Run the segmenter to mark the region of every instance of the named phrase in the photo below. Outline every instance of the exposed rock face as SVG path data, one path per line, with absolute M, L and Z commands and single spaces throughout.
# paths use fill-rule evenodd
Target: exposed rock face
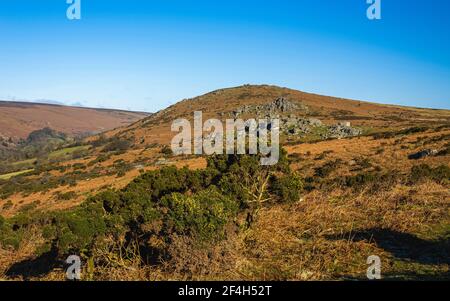
M 304 133 L 310 133 L 313 127 L 319 127 L 323 126 L 322 122 L 320 120 L 313 118 L 299 118 L 291 116 L 288 118 L 282 118 L 280 121 L 280 126 L 282 130 L 283 131 L 290 135 L 298 135 Z
M 272 111 L 289 112 L 298 109 L 298 106 L 295 104 L 282 97 L 277 99 L 273 102 L 274 103 L 269 104 L 269 110 Z
M 341 125 L 341 124 L 329 126 L 324 125 L 320 120 L 313 118 L 295 118 L 291 117 L 288 119 L 281 119 L 281 129 L 289 135 L 298 135 L 307 134 L 311 132 L 314 128 L 326 128 L 326 133 L 322 134 L 322 138 L 326 139 L 329 138 L 344 138 L 358 136 L 362 134 L 362 130 L 348 126 Z
M 297 110 L 301 110 L 306 111 L 308 110 L 307 106 L 302 104 L 296 104 L 282 97 L 280 97 L 271 103 L 263 105 L 246 105 L 237 109 L 231 113 L 232 117 L 237 118 L 242 114 L 251 113 L 257 114 L 259 116 L 272 116 L 277 113 L 285 113 L 292 112 Z
M 362 130 L 340 124 L 336 125 L 333 125 L 329 127 L 328 131 L 327 138 L 344 138 L 349 137 L 358 136 L 362 134 Z
M 438 151 L 433 149 L 434 150 L 429 149 L 425 149 L 417 153 L 412 154 L 408 156 L 408 159 L 413 160 L 418 160 L 429 156 L 433 156 L 438 154 Z
M 310 125 L 318 127 L 319 126 L 323 126 L 323 124 L 319 119 L 313 118 L 309 118 L 308 121 Z
M 268 104 L 262 105 L 246 105 L 241 107 L 230 113 L 230 114 L 235 120 L 244 114 L 253 114 L 255 119 L 263 119 L 280 118 L 280 131 L 288 135 L 294 135 L 298 136 L 310 133 L 316 128 L 322 128 L 324 133 L 320 135 L 325 139 L 332 138 L 343 138 L 357 136 L 362 134 L 362 130 L 351 127 L 349 122 L 342 122 L 336 125 L 328 126 L 324 125 L 320 120 L 315 118 L 299 117 L 292 113 L 300 113 L 304 115 L 308 114 L 309 109 L 305 104 L 291 102 L 283 97 L 281 97 Z M 271 125 L 269 121 L 267 129 L 271 129 Z
M 349 121 L 345 122 L 339 122 L 338 125 L 349 127 L 351 127 L 351 122 L 347 122 Z

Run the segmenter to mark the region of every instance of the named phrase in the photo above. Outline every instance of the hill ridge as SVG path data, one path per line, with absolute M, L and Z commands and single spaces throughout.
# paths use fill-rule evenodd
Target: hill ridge
M 30 102 L 14 101 L 0 101 L 0 136 L 7 139 L 11 138 L 15 140 L 26 138 L 31 132 L 48 127 L 63 133 L 70 135 L 74 135 L 95 134 L 101 132 L 128 125 L 142 118 L 149 116 L 150 113 L 111 109 L 81 107 L 55 104 L 47 104 Z

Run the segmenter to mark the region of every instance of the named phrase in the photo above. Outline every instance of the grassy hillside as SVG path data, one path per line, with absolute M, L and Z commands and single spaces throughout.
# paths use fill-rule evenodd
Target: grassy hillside
M 0 137 L 5 140 L 11 138 L 15 141 L 21 138 L 24 139 L 32 132 L 43 128 L 48 127 L 71 136 L 97 133 L 127 125 L 147 116 L 147 113 L 135 112 L 131 112 L 116 110 L 99 109 L 45 104 L 22 102 L 14 102 L 0 101 Z
M 88 138 L 77 146 L 60 148 L 48 155 L 59 160 L 28 160 L 11 163 L 24 167 L 31 163 L 34 169 L 24 174 L 5 174 L 0 182 L 0 279 L 64 279 L 62 262 L 68 254 L 79 254 L 87 264 L 83 266 L 86 280 L 116 279 L 121 280 L 189 279 L 262 280 L 307 280 L 366 279 L 367 257 L 375 254 L 382 259 L 382 276 L 386 279 L 449 279 L 450 227 L 450 111 L 409 108 L 375 104 L 314 95 L 272 86 L 245 86 L 217 91 L 193 99 L 186 100 L 126 127 Z M 256 117 L 267 112 L 277 114 L 282 118 L 314 119 L 315 125 L 281 133 L 285 152 L 278 165 L 270 168 L 260 167 L 256 156 L 203 157 L 199 156 L 174 156 L 166 148 L 173 134 L 170 130 L 171 121 L 181 117 L 192 118 L 194 110 L 203 110 L 206 118 Z M 355 135 L 335 138 L 331 135 L 339 122 L 350 122 Z M 290 110 L 277 109 L 281 98 Z

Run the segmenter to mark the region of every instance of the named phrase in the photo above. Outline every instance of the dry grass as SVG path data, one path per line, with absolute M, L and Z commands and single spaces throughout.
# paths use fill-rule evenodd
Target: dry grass
M 278 205 L 261 210 L 256 223 L 249 229 L 236 234 L 232 233 L 221 243 L 205 249 L 194 248 L 186 237 L 174 237 L 170 251 L 173 259 L 158 266 L 146 266 L 139 260 L 128 261 L 124 264 L 109 264 L 95 267 L 92 273 L 84 269 L 86 279 L 105 280 L 317 280 L 364 279 L 367 267 L 367 256 L 376 255 L 381 257 L 383 275 L 391 279 L 394 275 L 416 279 L 433 276 L 447 277 L 449 270 L 449 262 L 423 261 L 420 252 L 427 252 L 426 256 L 440 258 L 446 250 L 436 242 L 450 229 L 450 193 L 448 188 L 428 180 L 415 187 L 398 185 L 377 193 L 336 190 L 331 194 L 315 191 L 308 194 L 299 202 L 291 205 Z M 0 265 L 3 271 L 7 265 L 21 260 L 31 255 L 36 244 L 33 238 L 19 248 L 18 252 L 2 252 Z M 63 279 L 64 272 L 58 269 L 40 279 L 50 280 Z M 392 240 L 400 240 L 400 246 L 389 246 Z M 429 249 L 434 244 L 441 249 Z M 439 225 L 445 225 L 437 230 Z
M 278 206 L 261 212 L 258 222 L 252 230 L 247 233 L 247 264 L 243 273 L 246 279 L 285 280 L 304 280 L 358 278 L 364 278 L 367 267 L 366 263 L 367 257 L 373 254 L 381 257 L 385 274 L 405 274 L 416 270 L 397 270 L 392 266 L 400 260 L 392 255 L 388 249 L 384 249 L 376 244 L 373 237 L 368 236 L 363 240 L 354 240 L 355 236 L 364 231 L 377 233 L 382 229 L 386 232 L 386 239 L 390 239 L 387 233 L 408 233 L 412 235 L 421 235 L 428 239 L 433 239 L 437 237 L 429 237 L 429 230 L 442 223 L 447 225 L 447 231 L 450 224 L 450 194 L 448 189 L 431 182 L 426 182 L 417 187 L 395 186 L 390 190 L 372 194 L 365 193 L 353 194 L 344 191 L 336 192 L 332 195 L 316 192 L 307 195 L 302 202 L 291 206 Z M 445 272 L 449 271 L 449 263 L 427 266 Z M 406 252 L 415 245 L 404 245 Z M 375 239 L 382 240 L 383 236 Z
M 226 240 L 208 248 L 193 248 L 191 242 L 184 237 L 172 237 L 171 259 L 156 266 L 142 264 L 137 254 L 124 264 L 113 264 L 107 260 L 90 271 L 84 270 L 85 279 L 106 280 L 307 280 L 365 279 L 367 256 L 378 255 L 382 260 L 382 274 L 390 279 L 449 279 L 450 193 L 448 182 L 440 184 L 425 179 L 414 186 L 398 181 L 391 185 L 387 183 L 375 191 L 368 185 L 357 190 L 335 186 L 306 192 L 300 202 L 291 205 L 279 204 L 268 206 L 260 211 L 256 222 L 249 229 L 236 232 L 230 231 Z M 151 118 L 140 121 L 125 129 L 118 129 L 109 133 L 133 138 L 136 142 L 135 148 L 92 166 L 89 170 L 99 166 L 106 169 L 119 159 L 131 163 L 140 158 L 149 163 L 143 169 L 148 171 L 159 167 L 152 163 L 162 156 L 158 148 L 146 148 L 151 144 L 167 144 L 172 136 L 169 121 L 202 108 L 210 108 L 204 118 L 217 117 L 219 112 L 227 112 L 242 105 L 266 103 L 282 95 L 295 102 L 302 102 L 327 118 L 326 122 L 336 122 L 330 117 L 331 112 L 339 109 L 364 118 L 354 122 L 362 126 L 398 129 L 408 125 L 416 118 L 424 122 L 447 122 L 450 117 L 448 112 L 378 105 L 318 96 L 285 89 L 262 86 L 217 91 L 192 100 L 186 100 Z M 450 155 L 430 156 L 417 161 L 408 159 L 408 155 L 426 148 L 441 150 L 447 146 L 450 130 L 446 128 L 384 139 L 365 137 L 298 144 L 286 147 L 290 155 L 292 167 L 305 177 L 313 176 L 318 168 L 330 162 L 341 162 L 330 169 L 323 181 L 370 171 L 388 171 L 400 177 L 408 174 L 413 166 L 424 163 L 434 167 L 442 164 L 450 166 Z M 122 177 L 106 176 L 79 182 L 76 187 L 60 187 L 44 193 L 38 193 L 25 197 L 18 194 L 11 197 L 12 208 L 0 212 L 3 216 L 13 216 L 23 206 L 41 200 L 37 208 L 43 210 L 66 209 L 80 204 L 88 194 L 107 188 L 122 188 L 140 173 L 135 168 Z M 7 270 L 15 263 L 34 258 L 35 248 L 42 239 L 36 232 L 30 231 L 29 236 L 17 251 L 0 250 L 0 279 L 6 277 Z M 205 168 L 205 158 L 170 158 L 170 163 L 178 167 Z M 69 202 L 58 202 L 53 195 L 58 192 L 63 193 L 74 190 L 79 197 Z M 59 268 L 45 275 L 33 278 L 40 280 L 64 279 L 64 272 Z M 88 163 L 92 158 L 65 162 L 61 164 Z M 406 121 L 386 120 L 385 116 L 402 116 Z M 106 257 L 104 251 L 96 255 Z
M 7 271 L 15 264 L 29 259 L 34 257 L 36 249 L 45 241 L 39 231 L 32 226 L 28 232 L 27 232 L 18 249 L 16 250 L 0 248 L 0 279 L 17 280 L 23 280 L 23 278 L 19 276 L 7 276 Z

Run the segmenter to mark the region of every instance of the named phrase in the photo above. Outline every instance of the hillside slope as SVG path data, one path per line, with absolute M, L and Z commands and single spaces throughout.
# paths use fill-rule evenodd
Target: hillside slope
M 264 107 L 280 98 L 286 99 L 285 103 L 292 103 L 296 105 L 296 109 L 278 114 L 318 119 L 324 126 L 317 128 L 322 131 L 331 125 L 342 121 L 351 122 L 351 126 L 358 130 L 356 135 L 336 138 L 349 138 L 344 140 L 337 140 L 332 137 L 324 138 L 314 132 L 314 128 L 308 133 L 282 134 L 281 141 L 290 154 L 303 157 L 321 157 L 334 150 L 342 161 L 362 157 L 377 161 L 380 166 L 395 167 L 405 172 L 411 168 L 414 162 L 406 158 L 411 153 L 421 151 L 424 145 L 419 143 L 412 146 L 401 144 L 399 139 L 421 139 L 434 136 L 438 139 L 428 146 L 440 150 L 444 148 L 449 130 L 450 118 L 450 111 L 412 108 L 377 104 L 309 94 L 289 89 L 270 86 L 244 86 L 212 92 L 192 99 L 184 100 L 168 108 L 127 126 L 115 129 L 98 136 L 89 137 L 83 146 L 54 152 L 64 154 L 61 159 L 55 160 L 55 155 L 49 154 L 49 161 L 56 161 L 50 166 L 29 166 L 28 161 L 12 163 L 8 172 L 8 177 L 21 170 L 36 169 L 30 176 L 34 180 L 41 181 L 40 170 L 52 170 L 53 183 L 38 189 L 30 188 L 31 193 L 26 194 L 20 193 L 24 190 L 14 183 L 14 194 L 7 194 L 13 206 L 0 208 L 0 214 L 13 215 L 25 205 L 34 202 L 38 199 L 42 201 L 39 207 L 50 209 L 73 207 L 85 199 L 84 195 L 106 188 L 121 188 L 138 176 L 140 172 L 157 169 L 164 165 L 187 166 L 193 169 L 203 168 L 207 165 L 204 157 L 184 156 L 175 157 L 164 151 L 164 145 L 168 145 L 175 133 L 171 131 L 171 122 L 178 118 L 192 118 L 193 112 L 199 110 L 203 111 L 204 119 L 212 117 L 222 119 L 231 118 L 245 106 L 250 107 L 257 105 Z M 69 191 L 77 193 L 71 202 L 61 202 L 55 196 Z M 423 160 L 434 165 L 448 158 L 430 156 Z M 73 177 L 73 188 L 58 184 L 62 178 Z M 310 172 L 322 160 L 310 160 L 308 167 Z M 244 118 L 256 116 L 250 111 L 239 116 Z M 390 156 L 385 157 L 388 150 L 385 143 L 391 144 Z M 82 156 L 72 154 L 73 151 L 79 152 L 81 147 Z M 376 140 L 374 134 L 381 135 Z M 25 185 L 27 176 L 23 176 Z
M 238 87 L 217 90 L 195 98 L 183 100 L 174 105 L 151 116 L 141 120 L 127 127 L 111 131 L 107 136 L 117 136 L 129 139 L 133 139 L 140 144 L 149 144 L 154 143 L 169 144 L 173 134 L 170 129 L 172 122 L 178 118 L 193 118 L 194 111 L 203 111 L 203 120 L 210 118 L 226 119 L 236 117 L 238 112 L 240 118 L 254 117 L 260 113 L 250 109 L 267 106 L 281 98 L 292 104 L 297 108 L 283 112 L 274 112 L 285 117 L 293 115 L 308 118 L 315 118 L 328 125 L 343 122 L 349 122 L 354 126 L 370 131 L 379 130 L 388 130 L 397 128 L 450 123 L 450 111 L 396 106 L 379 104 L 312 94 L 281 87 L 264 85 L 246 85 Z
M 214 92 L 182 102 L 132 124 L 28 160 L 8 163 L 9 173 L 0 174 L 0 279 L 31 280 L 64 280 L 65 274 L 58 264 L 70 254 L 91 254 L 95 269 L 89 272 L 93 280 L 323 280 L 367 279 L 367 258 L 372 255 L 379 256 L 382 263 L 382 278 L 389 280 L 448 280 L 450 276 L 449 248 L 450 226 L 450 111 L 399 107 L 320 96 L 272 86 L 244 86 Z M 263 117 L 276 114 L 295 127 L 281 133 L 284 154 L 273 171 L 263 168 L 253 156 L 209 157 L 192 155 L 174 156 L 166 146 L 175 134 L 170 131 L 171 122 L 178 118 L 192 118 L 193 111 L 203 111 L 205 118 Z M 40 266 L 55 267 L 38 274 L 34 273 Z M 349 135 L 330 135 L 340 129 Z M 58 134 L 47 131 L 39 134 Z
M 127 125 L 147 116 L 147 113 L 116 110 L 87 108 L 35 103 L 0 101 L 0 137 L 17 139 L 21 138 L 25 138 L 33 131 L 48 127 L 60 132 L 70 135 L 93 134 Z

